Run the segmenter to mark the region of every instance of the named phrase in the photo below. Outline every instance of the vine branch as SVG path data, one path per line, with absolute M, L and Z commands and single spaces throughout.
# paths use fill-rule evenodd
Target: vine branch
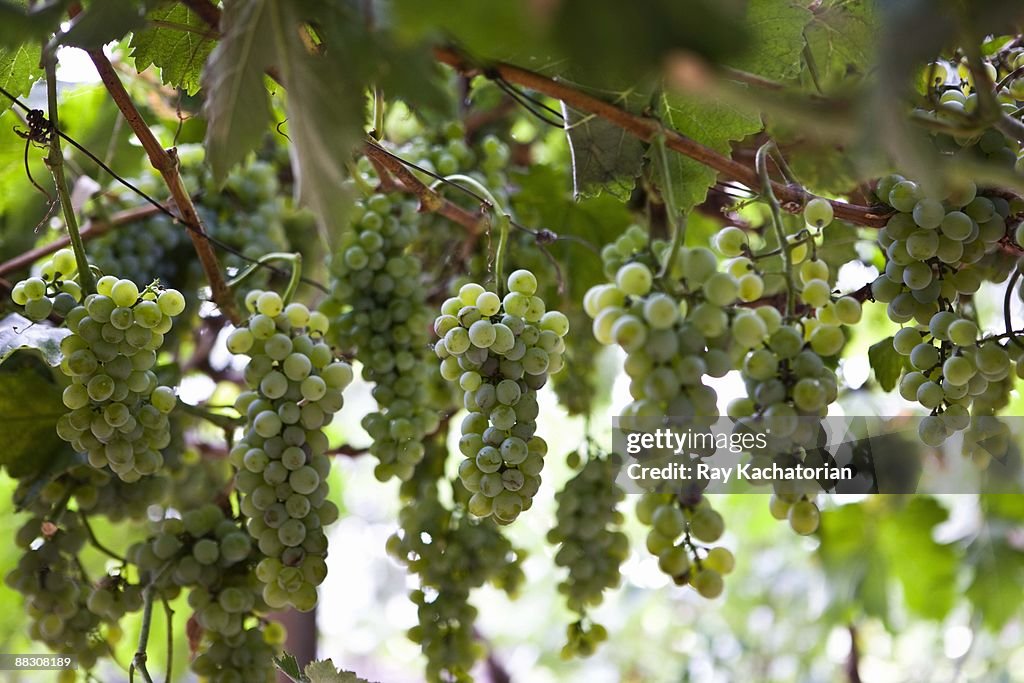
M 755 169 L 722 155 L 710 148 L 670 128 L 653 118 L 634 114 L 613 104 L 590 95 L 568 84 L 511 64 L 502 62 L 489 63 L 484 70 L 453 47 L 439 47 L 434 50 L 435 58 L 466 75 L 482 74 L 491 75 L 562 101 L 572 108 L 598 116 L 645 142 L 651 142 L 658 133 L 664 133 L 667 147 L 751 188 L 761 186 Z M 874 207 L 860 206 L 830 199 L 836 217 L 855 224 L 871 227 L 883 227 L 887 221 L 887 214 L 876 213 Z M 801 209 L 808 194 L 801 188 L 772 181 L 772 190 L 782 205 L 788 210 L 795 212 Z
M 152 166 L 161 174 L 180 213 L 180 220 L 193 227 L 188 232 L 210 286 L 213 300 L 229 319 L 237 325 L 241 320 L 234 298 L 224 279 L 217 258 L 209 241 L 201 220 L 180 176 L 177 156 L 174 150 L 165 150 L 155 136 L 132 101 L 113 66 L 100 50 L 87 50 L 89 55 L 99 74 L 101 80 L 128 124 L 136 135 L 146 152 Z

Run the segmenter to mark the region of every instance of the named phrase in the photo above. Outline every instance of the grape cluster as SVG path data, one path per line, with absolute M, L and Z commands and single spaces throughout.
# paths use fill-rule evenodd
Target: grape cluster
M 274 634 L 270 627 L 251 626 L 247 627 L 232 635 L 225 635 L 219 632 L 207 632 L 204 637 L 203 648 L 196 656 L 191 665 L 192 671 L 206 681 L 213 683 L 271 683 L 276 680 L 274 658 L 279 650 L 280 642 L 267 637 Z
M 927 197 L 919 185 L 900 176 L 889 176 L 878 181 L 875 193 L 896 211 L 877 238 L 887 257 L 885 272 L 870 285 L 874 299 L 886 303 L 888 318 L 905 326 L 892 338 L 895 351 L 908 359 L 908 368 L 899 381 L 900 396 L 918 403 L 931 412 L 919 423 L 919 435 L 926 444 L 938 447 L 950 434 L 970 427 L 972 413 L 989 416 L 1008 402 L 1008 387 L 1005 381 L 1015 373 L 1012 356 L 998 340 L 979 340 L 980 333 L 974 308 L 966 299 L 979 290 L 984 270 L 976 266 L 986 255 L 995 252 L 1007 237 L 1008 203 L 1001 198 L 980 196 L 972 182 L 965 180 L 950 188 L 943 197 Z
M 205 152 L 199 145 L 181 145 L 177 148 L 184 186 L 193 194 L 198 213 L 208 234 L 251 259 L 257 259 L 267 253 L 287 250 L 288 244 L 285 227 L 294 212 L 285 198 L 275 164 L 261 159 L 253 159 L 234 168 L 222 186 L 215 181 L 209 168 L 204 162 Z M 187 292 L 197 289 L 202 281 L 202 271 L 196 259 L 188 231 L 165 214 L 159 213 L 141 219 L 135 229 L 114 231 L 89 242 L 90 256 L 104 272 L 117 272 L 137 281 L 160 280 Z M 95 202 L 95 210 L 107 214 L 141 205 L 138 195 L 118 185 Z M 150 196 L 157 197 L 166 192 L 162 178 L 154 171 L 132 182 Z M 240 268 L 250 263 L 239 256 L 225 252 L 221 260 L 227 268 Z
M 84 303 L 69 311 L 66 322 L 72 334 L 61 341 L 61 349 L 64 355 L 60 368 L 73 380 L 63 393 L 63 401 L 69 412 L 57 421 L 58 434 L 78 451 L 88 454 L 89 463 L 96 468 L 108 467 L 126 482 L 136 481 L 143 476 L 155 473 L 164 462 L 160 450 L 169 444 L 171 438 L 167 414 L 175 407 L 176 398 L 172 388 L 158 385 L 153 368 L 165 333 L 171 329 L 172 319 L 184 310 L 185 300 L 177 290 L 159 290 L 151 286 L 142 291 L 131 281 L 105 276 L 97 282 L 97 294 L 87 296 Z
M 615 282 L 595 286 L 587 292 L 583 304 L 585 312 L 593 318 L 593 335 L 601 344 L 617 344 L 628 354 L 623 368 L 630 379 L 629 391 L 634 400 L 621 411 L 624 417 L 696 416 L 712 421 L 718 416 L 717 393 L 703 382 L 703 376 L 722 377 L 733 368 L 729 351 L 728 315 L 723 306 L 730 304 L 735 296 L 735 283 L 730 275 L 717 272 L 717 259 L 711 251 L 701 248 L 680 250 L 670 277 L 685 273 L 685 284 L 694 294 L 684 295 L 667 291 L 654 277 L 658 260 L 665 258 L 666 244 L 658 242 L 649 250 L 646 232 L 634 225 L 615 243 L 602 250 L 606 272 Z
M 556 564 L 568 569 L 568 575 L 559 584 L 559 592 L 565 595 L 568 607 L 582 617 L 567 628 L 567 642 L 562 651 L 563 656 L 592 654 L 598 644 L 606 638 L 606 630 L 599 624 L 586 622 L 587 609 L 601 604 L 605 590 L 617 586 L 620 580 L 620 565 L 629 555 L 628 538 L 620 529 L 624 517 L 616 508 L 626 495 L 615 481 L 620 464 L 617 457 L 592 452 L 586 464 L 555 496 L 558 507 L 555 527 L 548 532 L 548 541 L 559 546 L 555 559 Z
M 66 311 L 65 322 L 72 334 L 61 340 L 62 361 L 59 368 L 72 382 L 63 392 L 63 401 L 69 412 L 58 419 L 57 434 L 81 453 L 86 453 L 90 464 L 97 468 L 108 467 L 124 481 L 133 482 L 156 472 L 164 462 L 160 450 L 168 445 L 171 439 L 167 415 L 177 403 L 171 387 L 159 386 L 153 369 L 165 335 L 171 330 L 173 319 L 185 309 L 185 298 L 176 290 L 151 285 L 141 290 L 132 280 L 103 276 L 96 283 L 97 293 L 89 295 Z M 15 285 L 15 301 L 24 301 L 28 315 L 37 317 L 43 310 L 31 311 L 35 302 L 48 301 L 47 288 L 59 284 L 65 291 L 72 280 L 60 280 L 75 263 L 71 254 L 58 252 L 44 267 L 42 277 L 32 277 Z M 71 297 L 63 291 L 43 308 L 65 308 L 60 297 Z
M 145 518 L 149 506 L 160 503 L 168 480 L 159 475 L 149 476 L 134 482 L 125 482 L 108 471 L 96 469 L 87 465 L 77 465 L 59 474 L 39 489 L 37 481 L 31 478 L 20 480 L 13 496 L 16 505 L 26 507 L 42 514 L 64 499 L 73 500 L 78 511 L 87 515 L 99 514 L 114 522 Z
M 698 545 L 698 542 L 709 544 L 718 541 L 724 530 L 724 522 L 720 514 L 714 510 L 705 495 L 684 493 L 678 496 L 665 493 L 648 492 L 644 494 L 637 505 L 636 512 L 639 521 L 652 527 L 647 536 L 646 543 L 648 551 L 658 557 L 659 568 L 678 585 L 690 585 L 703 597 L 713 599 L 720 595 L 724 587 L 723 576 L 731 572 L 734 566 L 734 557 L 728 549 L 720 546 L 710 548 Z
M 83 297 L 80 285 L 74 278 L 77 271 L 77 264 L 73 253 L 68 249 L 60 249 L 41 265 L 40 274 L 19 282 L 13 288 L 11 294 L 12 302 L 24 308 L 25 316 L 30 320 L 37 322 L 45 319 L 54 313 L 62 317 L 67 316 Z
M 473 494 L 468 503 L 469 512 L 479 517 L 493 516 L 502 525 L 514 521 L 523 510 L 529 508 L 540 485 L 540 474 L 548 444 L 535 433 L 539 410 L 536 393 L 547 381 L 548 374 L 560 370 L 569 323 L 564 313 L 545 310 L 544 301 L 535 295 L 538 280 L 527 270 L 517 270 L 507 278 L 509 293 L 503 298 L 475 283 L 464 285 L 457 296 L 445 301 L 433 329 L 440 339 L 434 348 L 441 361 L 441 376 L 450 381 L 458 381 L 464 392 L 464 406 L 470 413 L 464 418 L 459 446 L 466 459 L 459 466 L 460 481 Z
M 432 682 L 472 681 L 469 671 L 482 652 L 482 648 L 475 638 L 473 625 L 478 611 L 469 602 L 470 591 L 489 582 L 511 594 L 515 593 L 525 579 L 521 565 L 524 556 L 500 532 L 492 520 L 473 520 L 458 510 L 450 510 L 439 500 L 436 479 L 421 485 L 415 504 L 404 507 L 399 518 L 401 529 L 387 541 L 388 552 L 411 571 L 418 575 L 421 587 L 411 593 L 410 598 L 417 606 L 418 624 L 409 631 L 409 639 L 420 645 L 427 660 L 427 679 Z M 444 449 L 444 443 L 428 444 L 428 448 Z
M 366 415 L 362 424 L 373 440 L 369 451 L 379 459 L 375 474 L 382 481 L 395 477 L 406 481 L 424 455 L 423 438 L 438 428 L 438 414 L 430 405 L 427 383 L 429 360 L 428 334 L 430 319 L 420 278 L 420 263 L 408 248 L 417 235 L 417 212 L 414 204 L 406 200 L 394 205 L 387 195 L 375 194 L 353 208 L 352 228 L 343 234 L 339 248 L 331 263 L 332 280 L 331 295 L 320 309 L 331 319 L 332 341 L 362 363 L 364 379 L 374 384 L 372 392 L 380 410 Z
M 77 656 L 79 665 L 86 670 L 94 666 L 98 658 L 109 653 L 109 646 L 100 628 L 106 621 L 111 637 L 117 629 L 112 626 L 125 612 L 139 609 L 142 603 L 139 591 L 114 591 L 110 585 L 91 587 L 75 558 L 88 538 L 78 516 L 67 514 L 57 525 L 38 516 L 31 517 L 18 531 L 15 537 L 16 545 L 24 551 L 16 567 L 6 577 L 6 584 L 26 598 L 26 612 L 30 618 L 29 637 L 43 643 L 56 653 Z M 93 611 L 92 606 L 106 609 Z
M 251 357 L 243 373 L 249 390 L 239 395 L 234 407 L 247 418 L 244 435 L 229 452 L 229 460 L 236 469 L 235 486 L 242 495 L 241 512 L 248 518 L 247 529 L 265 556 L 257 575 L 264 584 L 263 599 L 274 610 L 289 604 L 304 611 L 314 608 L 317 598 L 316 588 L 326 576 L 327 539 L 323 528 L 337 519 L 339 509 L 327 498 L 330 463 L 327 438 L 323 430 L 343 404 L 342 391 L 353 379 L 351 366 L 335 359 L 331 350 L 322 339 L 329 327 L 327 317 L 298 303 L 286 304 L 276 292 L 252 290 L 245 297 L 247 309 L 252 313 L 246 325 L 233 331 L 227 341 L 229 351 Z

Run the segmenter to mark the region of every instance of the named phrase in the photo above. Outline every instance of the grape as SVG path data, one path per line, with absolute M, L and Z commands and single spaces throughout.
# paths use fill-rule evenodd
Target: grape
M 648 267 L 640 263 L 632 263 L 626 265 L 621 268 L 616 276 L 616 285 L 622 292 L 628 295 L 638 296 L 642 296 L 646 294 L 650 291 L 652 285 L 653 279 L 652 273 Z
M 561 355 L 565 347 L 561 337 L 568 333 L 568 318 L 554 310 L 528 318 L 509 311 L 509 303 L 513 295 L 524 297 L 536 290 L 536 278 L 523 269 L 512 274 L 507 284 L 511 292 L 491 318 L 500 318 L 500 324 L 483 318 L 478 306 L 469 303 L 461 310 L 453 328 L 443 312 L 435 321 L 434 328 L 439 332 L 449 327 L 435 347 L 442 356 L 441 373 L 444 378 L 459 381 L 470 416 L 463 424 L 464 455 L 472 460 L 474 467 L 460 467 L 460 480 L 473 495 L 467 507 L 475 516 L 492 517 L 501 525 L 515 520 L 522 510 L 529 508 L 539 480 L 539 467 L 532 473 L 523 470 L 529 461 L 528 453 L 544 454 L 547 444 L 534 434 L 537 414 L 536 392 L 546 381 L 548 372 L 561 366 Z M 624 344 L 634 344 L 647 337 L 646 326 L 640 318 L 631 316 L 616 321 L 609 333 L 618 336 Z M 473 282 L 460 288 L 460 300 L 477 302 L 488 293 Z M 470 436 L 481 434 L 494 440 L 486 446 Z M 506 340 L 498 345 L 498 328 Z M 526 433 L 528 441 L 518 438 L 518 433 Z M 485 374 L 475 369 L 491 367 Z M 530 305 L 544 310 L 542 303 Z
M 830 202 L 822 198 L 816 197 L 808 202 L 804 210 L 804 217 L 807 224 L 819 228 L 825 227 L 832 223 L 833 219 L 833 208 Z
M 715 237 L 715 246 L 724 256 L 729 257 L 739 256 L 748 245 L 746 234 L 742 229 L 735 227 L 729 226 L 722 229 Z
M 791 506 L 788 512 L 788 518 L 791 528 L 797 533 L 801 535 L 808 535 L 814 533 L 817 529 L 819 525 L 820 514 L 816 505 L 812 501 L 804 499 L 797 502 Z
M 321 316 L 294 302 L 286 305 L 279 295 L 256 290 L 246 297 L 255 310 L 246 325 L 253 337 L 267 340 L 249 351 L 250 359 L 244 374 L 250 390 L 237 398 L 235 407 L 248 418 L 245 434 L 231 453 L 237 452 L 235 486 L 242 495 L 242 509 L 257 513 L 247 524 L 247 533 L 267 558 L 280 561 L 288 570 L 261 574 L 261 599 L 274 609 L 289 605 L 308 611 L 316 604 L 316 586 L 325 578 L 323 572 L 304 575 L 298 565 L 321 562 L 326 555 L 325 517 L 332 520 L 324 480 L 331 466 L 325 452 L 329 442 L 321 431 L 343 404 L 341 391 L 354 379 L 350 365 L 336 360 L 322 337 L 329 329 Z M 208 565 L 217 552 L 222 562 L 245 552 L 247 545 L 235 536 L 226 536 L 195 559 Z M 273 329 L 254 333 L 253 326 L 266 326 L 268 320 Z M 306 321 L 307 327 L 295 326 L 294 321 Z

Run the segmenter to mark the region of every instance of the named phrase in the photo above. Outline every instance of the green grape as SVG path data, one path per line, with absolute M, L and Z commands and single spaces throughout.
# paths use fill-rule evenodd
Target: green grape
M 825 227 L 832 223 L 834 215 L 833 208 L 829 201 L 819 197 L 816 197 L 808 202 L 804 209 L 804 217 L 807 224 L 819 228 Z

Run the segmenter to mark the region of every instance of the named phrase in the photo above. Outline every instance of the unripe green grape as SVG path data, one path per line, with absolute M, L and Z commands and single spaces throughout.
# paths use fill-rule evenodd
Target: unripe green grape
M 807 224 L 815 227 L 822 228 L 827 226 L 832 223 L 834 215 L 833 208 L 829 201 L 819 197 L 816 197 L 808 202 L 804 210 L 804 217 Z
M 818 508 L 812 501 L 806 500 L 800 500 L 791 506 L 788 512 L 788 519 L 791 527 L 797 534 L 804 535 L 808 535 L 813 533 L 818 529 L 820 518 L 820 514 Z

